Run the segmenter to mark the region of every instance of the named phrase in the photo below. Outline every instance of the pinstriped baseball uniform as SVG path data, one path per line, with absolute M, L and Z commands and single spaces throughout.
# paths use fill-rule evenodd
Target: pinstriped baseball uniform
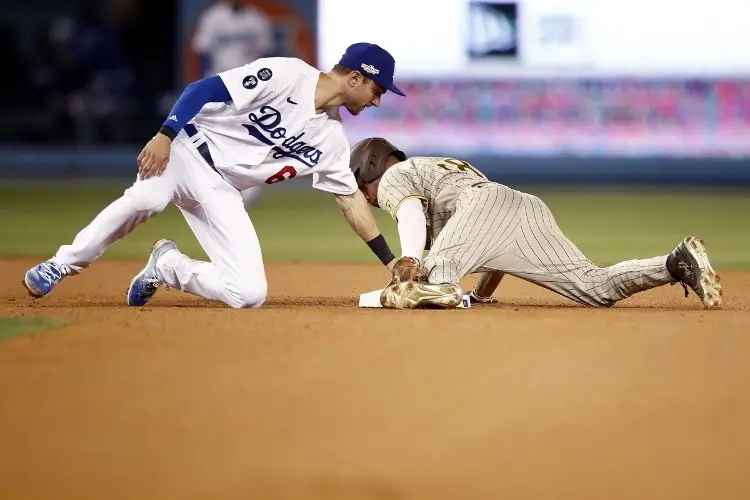
M 416 198 L 422 200 L 427 220 L 427 248 L 434 241 L 455 212 L 457 198 L 462 191 L 482 182 L 487 182 L 487 177 L 467 163 L 450 158 L 424 157 L 414 157 L 395 165 L 388 169 L 381 179 L 378 191 L 378 200 L 379 206 L 389 212 L 394 219 L 401 204 L 405 199 Z
M 461 278 L 470 273 L 492 270 L 498 270 L 542 286 L 580 303 L 598 306 L 609 306 L 637 292 L 674 282 L 666 266 L 667 255 L 646 259 L 625 261 L 610 267 L 598 268 L 562 233 L 549 209 L 539 198 L 487 180 L 483 174 L 466 162 L 450 158 L 414 157 L 392 166 L 381 178 L 378 190 L 378 204 L 395 218 L 401 203 L 408 198 L 418 198 L 423 202 L 428 227 L 427 236 L 431 249 L 423 264 L 431 283 L 452 283 L 458 285 Z

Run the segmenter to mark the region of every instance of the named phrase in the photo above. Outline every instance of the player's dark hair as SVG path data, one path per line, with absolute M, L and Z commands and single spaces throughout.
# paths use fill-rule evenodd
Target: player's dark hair
M 345 76 L 349 74 L 352 70 L 349 68 L 343 65 L 339 64 L 335 64 L 333 67 L 332 72 L 337 75 L 341 76 Z
M 343 65 L 339 64 L 335 64 L 332 69 L 332 73 L 339 76 L 347 76 L 353 71 L 357 71 L 362 75 L 364 79 L 364 83 L 368 82 L 369 78 L 361 72 L 357 70 L 351 69 Z

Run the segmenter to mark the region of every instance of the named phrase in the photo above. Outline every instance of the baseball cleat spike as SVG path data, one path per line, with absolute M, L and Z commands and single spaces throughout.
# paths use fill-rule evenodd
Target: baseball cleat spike
M 27 271 L 24 276 L 22 283 L 30 295 L 35 298 L 40 298 L 50 293 L 56 285 L 57 285 L 66 277 L 70 274 L 68 268 L 52 259 L 50 259 L 35 266 Z
M 154 296 L 158 289 L 163 283 L 157 272 L 156 265 L 158 260 L 164 253 L 177 248 L 173 240 L 163 239 L 155 243 L 146 266 L 133 278 L 126 294 L 128 306 L 143 306 Z
M 687 237 L 679 244 L 671 254 L 669 258 L 674 260 L 677 272 L 675 278 L 685 289 L 686 297 L 688 288 L 692 289 L 701 300 L 706 308 L 716 308 L 721 306 L 723 294 L 723 290 L 718 276 L 711 265 L 703 240 L 693 237 Z

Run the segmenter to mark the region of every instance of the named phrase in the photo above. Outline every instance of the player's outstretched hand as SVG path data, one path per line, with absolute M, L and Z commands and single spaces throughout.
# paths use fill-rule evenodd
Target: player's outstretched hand
M 147 179 L 154 176 L 159 176 L 165 169 L 167 165 L 171 149 L 171 139 L 165 135 L 159 133 L 149 141 L 138 156 L 139 174 L 139 179 Z

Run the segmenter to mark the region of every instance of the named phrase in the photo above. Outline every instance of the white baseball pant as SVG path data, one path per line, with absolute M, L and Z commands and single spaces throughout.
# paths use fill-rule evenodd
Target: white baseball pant
M 166 285 L 204 298 L 221 301 L 235 308 L 261 307 L 267 296 L 267 284 L 260 245 L 253 225 L 244 207 L 241 193 L 225 181 L 201 156 L 183 131 L 174 141 L 168 166 L 161 176 L 137 181 L 125 191 L 123 196 L 108 206 L 85 228 L 77 234 L 72 244 L 61 246 L 54 258 L 75 273 L 87 267 L 109 247 L 132 231 L 137 225 L 162 212 L 170 201 L 177 205 L 211 262 L 195 260 L 177 250 L 168 251 L 158 261 L 157 270 Z

